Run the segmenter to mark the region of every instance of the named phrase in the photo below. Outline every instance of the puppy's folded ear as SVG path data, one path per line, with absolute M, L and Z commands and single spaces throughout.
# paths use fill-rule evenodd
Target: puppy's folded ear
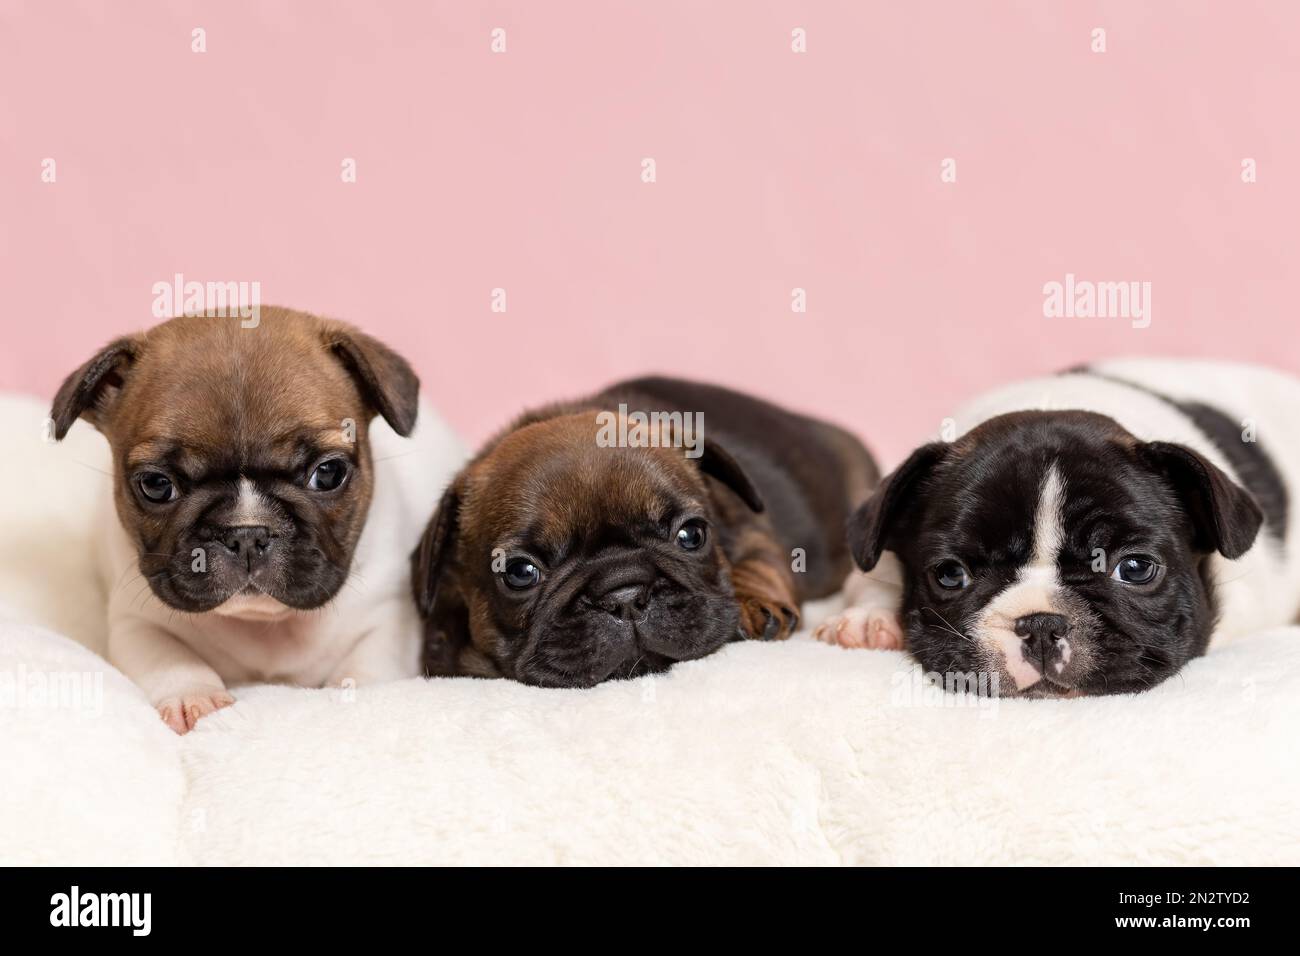
M 1139 453 L 1174 488 L 1192 520 L 1196 533 L 1195 546 L 1206 552 L 1217 551 L 1229 559 L 1239 558 L 1252 546 L 1263 522 L 1263 514 L 1253 497 L 1210 461 L 1192 449 L 1175 443 L 1152 442 L 1139 446 Z
M 428 619 L 433 613 L 437 600 L 439 584 L 453 552 L 459 519 L 460 502 L 459 481 L 458 477 L 445 491 L 435 512 L 431 518 L 422 538 L 412 556 L 412 582 L 416 604 L 422 616 Z
M 886 477 L 867 500 L 851 516 L 848 523 L 848 540 L 854 560 L 863 571 L 870 571 L 877 564 L 883 551 L 890 547 L 890 540 L 900 521 L 913 502 L 919 485 L 935 466 L 947 455 L 949 446 L 944 443 L 935 442 L 921 446 L 900 466 Z
M 363 396 L 400 436 L 408 436 L 414 428 L 418 410 L 419 379 L 405 359 L 378 340 L 343 323 L 329 322 L 325 335 L 325 343 L 340 359 L 354 377 Z
M 449 676 L 463 673 L 460 653 L 470 642 L 468 614 L 452 574 L 452 557 L 455 551 L 461 501 L 458 477 L 445 492 L 412 558 L 412 579 L 415 601 L 425 624 L 423 657 L 426 676 Z
M 142 345 L 137 338 L 128 337 L 116 340 L 108 345 L 65 379 L 58 391 L 52 405 L 51 416 L 54 426 L 53 435 L 56 440 L 62 440 L 77 419 L 82 416 L 97 427 L 101 425 L 115 402 L 125 378 Z
M 716 442 L 706 438 L 703 442 L 698 466 L 702 472 L 713 477 L 724 484 L 737 494 L 754 513 L 762 513 L 765 509 L 765 505 L 759 493 L 742 467 L 731 454 Z

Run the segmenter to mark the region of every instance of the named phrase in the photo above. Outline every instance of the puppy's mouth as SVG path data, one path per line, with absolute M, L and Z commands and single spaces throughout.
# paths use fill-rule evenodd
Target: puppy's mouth
M 1044 675 L 1043 679 L 1032 685 L 1016 692 L 1012 696 L 1034 699 L 1068 699 L 1088 696 L 1088 692 L 1079 687 L 1058 682 L 1048 675 Z
M 1068 680 L 1064 677 L 1053 675 L 1051 667 L 1044 668 L 1039 664 L 1022 660 L 1013 666 L 1003 658 L 1001 680 L 1004 696 L 1032 699 L 1066 699 L 1087 696 L 1089 692 L 1084 688 Z
M 646 651 L 632 659 L 623 661 L 611 668 L 595 667 L 582 667 L 571 669 L 551 662 L 537 663 L 517 675 L 521 682 L 541 687 L 553 688 L 588 689 L 606 681 L 634 679 L 649 674 L 665 671 L 675 663 L 674 659 L 655 653 Z
M 283 568 L 249 572 L 228 567 L 196 573 L 187 567 L 179 571 L 169 567 L 146 574 L 150 588 L 157 599 L 171 608 L 189 613 L 213 613 L 226 618 L 249 621 L 272 622 L 284 619 L 293 613 L 312 610 L 325 606 L 332 600 L 346 573 L 330 565 L 316 568 L 315 573 L 297 576 L 302 580 L 289 579 Z
M 692 575 L 674 568 L 648 567 L 628 561 L 621 565 L 593 569 L 575 568 L 569 578 L 558 578 L 521 634 L 504 644 L 500 669 L 523 683 L 546 687 L 587 688 L 608 680 L 623 680 L 668 670 L 673 664 L 707 656 L 735 637 L 740 610 L 729 587 L 702 588 Z
M 260 622 L 272 622 L 284 619 L 295 612 L 294 608 L 287 606 L 251 583 L 213 609 L 212 613 L 240 620 Z

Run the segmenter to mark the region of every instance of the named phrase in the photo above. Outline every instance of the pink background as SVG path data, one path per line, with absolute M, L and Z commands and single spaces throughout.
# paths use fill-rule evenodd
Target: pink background
M 260 280 L 263 300 L 354 320 L 410 356 L 431 398 L 471 441 L 521 408 L 649 369 L 710 378 L 829 415 L 857 429 L 891 463 L 970 393 L 1006 378 L 1118 353 L 1200 354 L 1261 360 L 1300 371 L 1295 285 L 1300 181 L 1300 3 L 840 3 L 818 2 L 350 3 L 0 3 L 0 258 L 4 302 L 0 386 L 45 394 L 109 337 L 151 324 L 152 284 L 182 271 L 189 280 Z M 1088 280 L 1152 282 L 1153 326 L 1135 331 L 1125 319 L 1044 319 L 1042 286 L 1070 272 Z M 490 29 L 506 28 L 508 53 L 490 53 Z M 808 313 L 791 313 L 791 288 L 807 289 Z M 508 313 L 489 311 L 492 288 L 507 289 Z M 342 158 L 356 157 L 358 183 L 340 182 Z M 790 52 L 792 28 L 807 29 L 808 53 Z M 1090 52 L 1091 28 L 1106 28 L 1108 52 Z M 1241 183 L 1242 158 L 1258 161 L 1258 183 Z M 657 160 L 658 182 L 641 183 L 641 158 Z M 194 26 L 207 29 L 207 53 L 190 52 Z M 40 182 L 43 158 L 57 160 L 57 184 Z M 957 160 L 957 183 L 939 181 L 944 157 Z

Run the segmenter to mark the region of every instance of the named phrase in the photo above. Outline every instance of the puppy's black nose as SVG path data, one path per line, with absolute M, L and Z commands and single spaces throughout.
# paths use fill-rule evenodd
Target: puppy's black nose
M 642 584 L 630 584 L 613 588 L 600 596 L 596 603 L 603 609 L 612 615 L 624 619 L 631 619 L 644 610 L 648 602 L 648 587 Z
M 1050 648 L 1055 638 L 1064 637 L 1068 630 L 1068 621 L 1062 614 L 1039 612 L 1020 617 L 1015 621 L 1014 630 L 1016 634 L 1026 639 L 1029 649 L 1033 650 L 1036 657 L 1043 650 Z
M 217 536 L 221 543 L 237 557 L 246 561 L 249 567 L 264 558 L 271 544 L 271 537 L 269 529 L 263 526 L 238 526 L 224 529 Z

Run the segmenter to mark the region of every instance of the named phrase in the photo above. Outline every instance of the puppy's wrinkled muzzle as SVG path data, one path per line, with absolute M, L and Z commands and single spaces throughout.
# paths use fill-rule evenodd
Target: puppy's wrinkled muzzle
M 1057 696 L 1074 691 L 1078 675 L 1072 664 L 1076 658 L 1069 620 L 1065 615 L 1053 612 L 1036 612 L 1018 617 L 1010 630 L 999 628 L 985 635 L 984 641 L 1002 672 L 1000 678 L 1006 695 Z
M 517 678 L 524 682 L 555 687 L 589 687 L 609 679 L 634 677 L 663 670 L 676 661 L 692 659 L 716 649 L 717 643 L 698 623 L 719 616 L 706 597 L 682 590 L 650 563 L 621 561 L 593 568 L 562 614 L 537 626 L 535 647 L 523 652 L 515 668 Z
M 1022 639 L 1021 656 L 1028 664 L 1049 677 L 1063 674 L 1068 666 L 1071 656 L 1071 647 L 1067 637 L 1070 625 L 1063 614 L 1040 612 L 1021 617 L 1015 622 L 1014 633 Z

